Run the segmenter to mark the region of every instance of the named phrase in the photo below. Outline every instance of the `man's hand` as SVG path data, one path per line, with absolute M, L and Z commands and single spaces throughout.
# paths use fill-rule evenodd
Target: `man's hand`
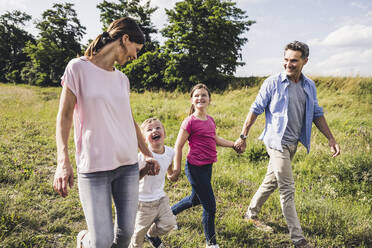
M 245 151 L 246 147 L 246 141 L 240 138 L 238 138 L 235 142 L 233 148 L 237 153 L 243 153 Z
M 145 157 L 146 167 L 150 168 L 148 170 L 147 176 L 148 175 L 153 175 L 151 176 L 158 175 L 160 170 L 160 165 L 159 167 L 158 161 L 153 158 L 149 157 Z
M 340 148 L 335 139 L 330 139 L 329 142 L 328 142 L 331 149 L 332 155 L 332 157 L 335 157 L 339 155 L 340 153 Z
M 68 194 L 68 185 L 71 189 L 72 188 L 74 183 L 74 178 L 73 171 L 72 167 L 70 163 L 65 163 L 67 164 L 58 164 L 55 174 L 54 179 L 53 186 L 55 191 L 63 197 L 66 197 Z

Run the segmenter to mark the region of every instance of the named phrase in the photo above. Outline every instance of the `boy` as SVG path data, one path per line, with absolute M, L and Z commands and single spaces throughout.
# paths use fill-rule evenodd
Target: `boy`
M 159 236 L 167 233 L 176 226 L 176 218 L 173 214 L 169 204 L 169 199 L 164 191 L 165 177 L 166 172 L 169 178 L 173 174 L 172 163 L 174 155 L 174 149 L 164 145 L 165 131 L 161 122 L 156 118 L 150 118 L 142 122 L 141 129 L 146 142 L 155 159 L 159 162 L 160 168 L 159 174 L 155 176 L 148 176 L 144 161 L 144 157 L 142 153 L 139 153 L 140 176 L 139 191 L 139 203 L 136 217 L 135 230 L 129 248 L 141 248 L 145 239 L 150 242 L 152 246 L 156 248 L 161 247 L 165 247 L 162 242 Z

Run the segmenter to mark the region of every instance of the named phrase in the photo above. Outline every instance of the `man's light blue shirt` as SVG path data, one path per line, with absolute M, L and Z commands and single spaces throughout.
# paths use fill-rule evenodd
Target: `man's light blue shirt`
M 259 115 L 265 112 L 266 123 L 265 124 L 265 128 L 259 139 L 263 141 L 266 146 L 276 150 L 283 151 L 281 142 L 288 122 L 288 86 L 290 82 L 285 72 L 284 72 L 274 75 L 266 79 L 262 85 L 258 94 L 250 110 L 256 114 Z M 302 74 L 303 86 L 306 97 L 305 119 L 303 123 L 299 140 L 307 149 L 308 153 L 310 150 L 310 143 L 312 123 L 314 119 L 323 116 L 323 109 L 318 104 L 315 84 L 313 81 Z

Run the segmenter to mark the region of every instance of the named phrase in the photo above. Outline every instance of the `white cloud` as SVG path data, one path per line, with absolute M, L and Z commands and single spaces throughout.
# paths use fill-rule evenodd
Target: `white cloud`
M 267 0 L 236 0 L 235 2 L 238 4 L 261 4 L 267 2 Z
M 352 49 L 341 52 L 335 53 L 324 60 L 317 63 L 311 64 L 309 66 L 309 70 L 310 74 L 315 75 L 325 75 L 348 76 L 370 76 L 370 67 L 372 63 L 372 48 L 367 50 L 357 49 Z
M 353 1 L 352 3 L 351 1 L 351 6 L 359 8 L 364 10 L 367 9 L 368 9 L 368 7 L 372 4 L 370 3 L 362 3 L 358 1 Z
M 314 45 L 326 46 L 337 47 L 372 47 L 372 26 L 367 26 L 359 24 L 353 25 L 346 25 L 332 32 L 326 37 L 322 40 L 318 38 L 309 41 L 309 44 Z
M 236 76 L 252 76 L 250 75 L 259 76 L 267 76 L 273 73 L 280 72 L 283 68 L 282 61 L 282 57 L 267 57 L 269 58 L 260 59 L 256 61 L 250 61 L 252 60 L 244 61 L 247 63 L 242 67 L 237 67 L 236 74 Z
M 310 74 L 315 75 L 353 76 L 371 76 L 372 52 L 372 26 L 369 26 L 358 24 L 352 25 L 345 25 L 330 33 L 323 38 L 315 38 L 309 41 L 308 42 L 311 47 L 316 47 L 314 49 L 317 54 L 308 66 L 308 70 Z
M 26 5 L 25 0 L 11 0 L 13 1 L 5 0 L 0 0 L 0 14 L 2 14 L 6 12 L 4 11 L 20 10 L 25 11 L 26 9 Z

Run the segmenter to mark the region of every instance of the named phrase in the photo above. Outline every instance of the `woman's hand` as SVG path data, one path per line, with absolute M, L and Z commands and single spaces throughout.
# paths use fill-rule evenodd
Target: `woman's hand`
M 58 164 L 57 168 L 55 173 L 53 186 L 55 191 L 60 195 L 65 198 L 68 194 L 68 185 L 71 189 L 72 188 L 74 183 L 74 178 L 73 171 L 72 167 L 70 163 L 67 163 L 63 164 Z
M 76 98 L 73 92 L 64 84 L 61 94 L 60 101 L 59 109 L 57 117 L 56 130 L 57 156 L 57 166 L 54 178 L 53 186 L 55 191 L 61 195 L 62 197 L 66 197 L 68 194 L 68 184 L 71 189 L 74 183 L 74 178 L 72 166 L 69 159 L 68 152 L 68 140 L 70 131 L 72 124 L 74 108 L 76 104 Z
M 151 157 L 145 157 L 146 167 L 148 168 L 148 172 L 147 175 L 153 175 L 151 176 L 157 175 L 159 174 L 160 168 L 158 161 Z

